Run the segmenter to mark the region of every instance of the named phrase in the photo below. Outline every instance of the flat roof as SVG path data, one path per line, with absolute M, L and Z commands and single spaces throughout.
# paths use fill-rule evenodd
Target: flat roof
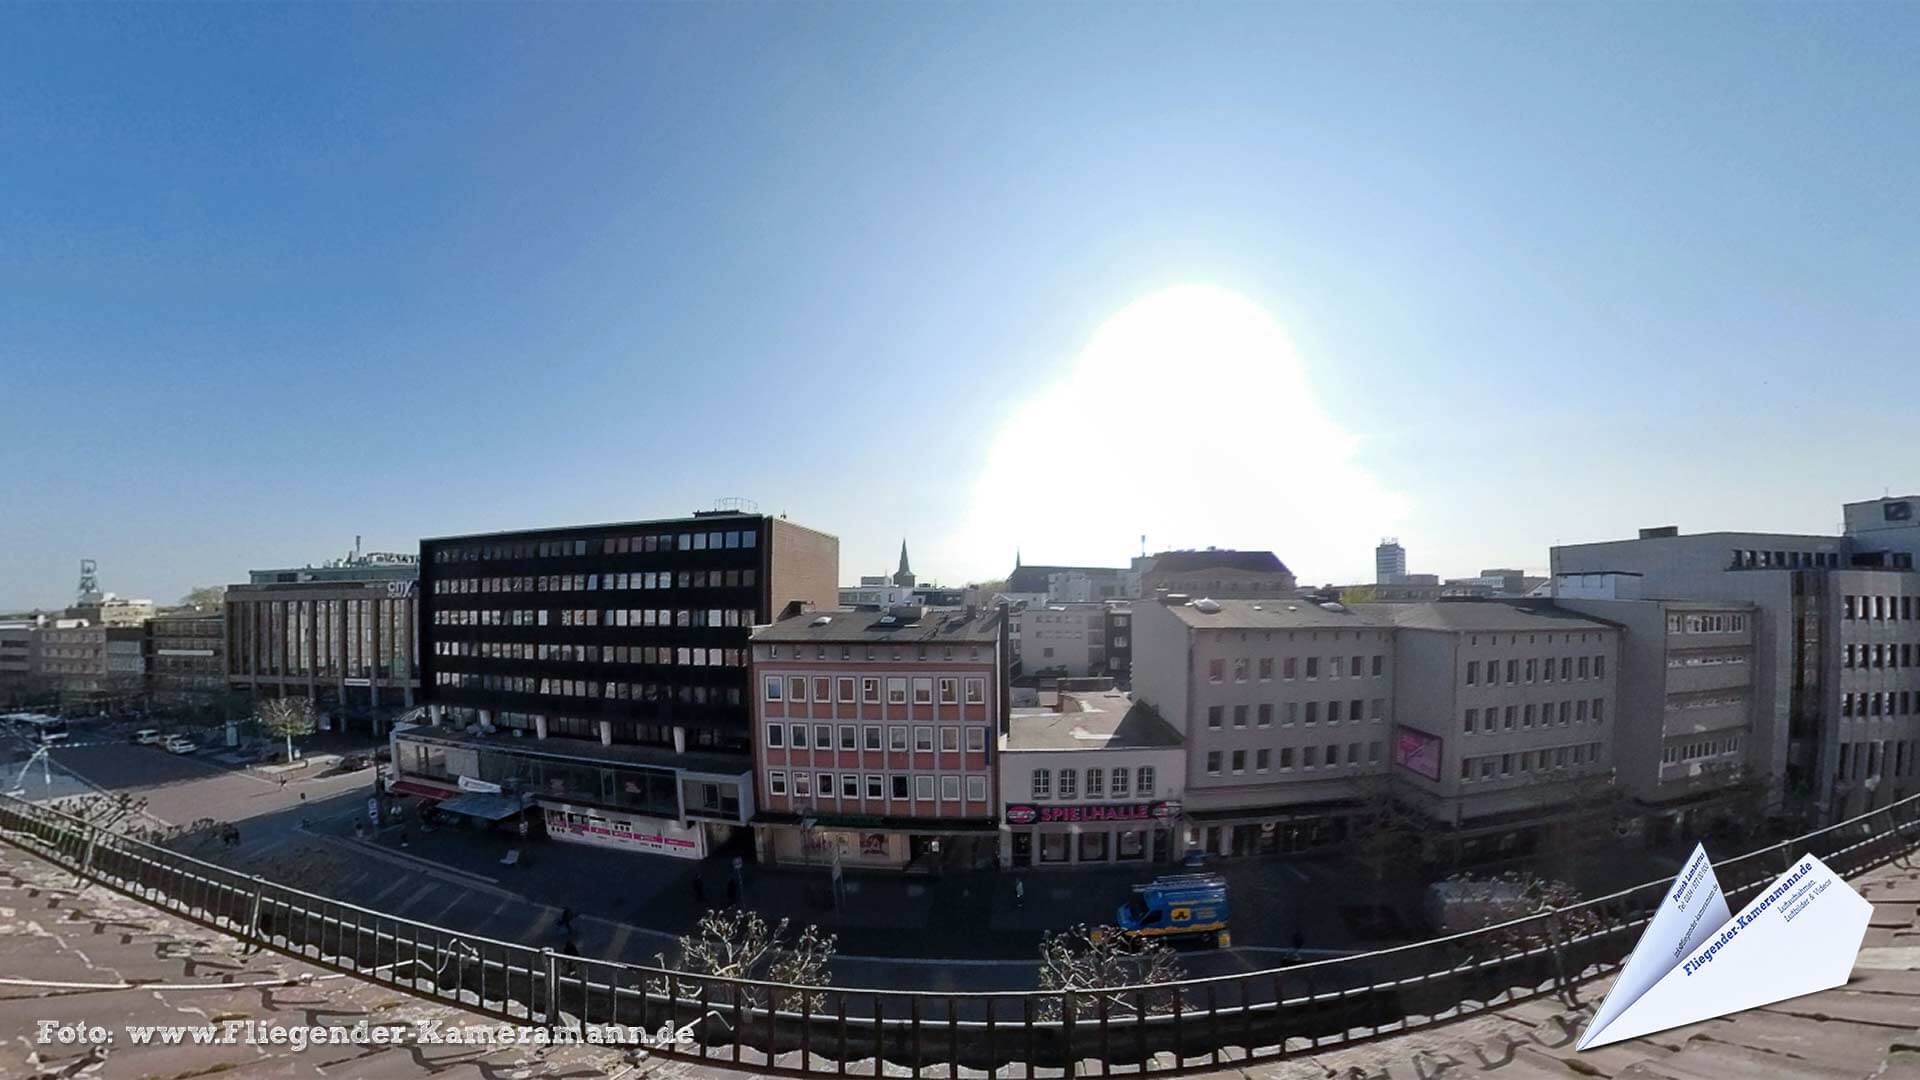
M 900 644 L 955 643 L 996 643 L 1000 637 L 998 607 L 977 609 L 970 616 L 966 609 L 948 608 L 922 609 L 916 614 L 903 613 L 901 609 L 881 610 L 836 608 L 802 613 L 760 628 L 752 635 L 753 642 L 885 643 Z
M 1409 629 L 1451 631 L 1551 631 L 1582 627 L 1594 629 L 1618 629 L 1615 624 L 1553 606 L 1542 601 L 1516 602 L 1493 599 L 1478 600 L 1462 599 L 1395 606 L 1391 617 L 1394 626 Z
M 1201 598 L 1184 603 L 1163 605 L 1180 620 L 1198 629 L 1254 629 L 1349 628 L 1384 627 L 1392 624 L 1390 619 L 1338 603 L 1329 608 L 1325 603 L 1301 599 L 1281 597 L 1262 599 L 1219 599 L 1210 601 L 1214 611 L 1195 605 L 1209 598 Z M 1144 607 L 1156 601 L 1142 600 L 1139 605 Z
M 1071 712 L 1048 709 L 1013 709 L 1006 744 L 1007 750 L 1075 750 L 1173 748 L 1183 745 L 1183 737 L 1146 704 L 1131 700 L 1126 694 L 1116 691 L 1061 694 L 1062 703 L 1077 706 Z
M 468 732 L 442 725 L 418 725 L 397 731 L 400 737 L 424 738 L 444 743 L 501 750 L 525 755 L 564 759 L 605 765 L 616 764 L 662 768 L 694 773 L 735 776 L 752 771 L 751 759 L 746 755 L 731 755 L 693 751 L 679 754 L 668 748 L 625 745 L 602 745 L 597 740 L 559 737 L 539 738 L 529 735 L 516 736 L 503 729 L 492 734 Z
M 496 530 L 485 532 L 422 538 L 421 545 L 509 537 L 528 537 L 586 531 L 653 528 L 669 525 L 675 526 L 716 525 L 731 522 L 778 520 L 764 514 L 729 511 L 703 512 L 698 515 L 646 520 L 575 524 L 533 528 Z

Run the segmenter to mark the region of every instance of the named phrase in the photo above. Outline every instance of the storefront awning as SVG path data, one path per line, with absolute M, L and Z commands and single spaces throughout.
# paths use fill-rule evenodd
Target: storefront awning
M 438 809 L 444 811 L 472 817 L 488 821 L 498 821 L 522 812 L 523 804 L 519 796 L 498 794 L 466 793 L 439 803 Z

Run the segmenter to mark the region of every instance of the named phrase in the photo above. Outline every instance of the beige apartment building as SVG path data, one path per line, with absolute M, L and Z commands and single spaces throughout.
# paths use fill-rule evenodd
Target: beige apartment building
M 1396 679 L 1392 623 L 1345 607 L 1293 599 L 1196 599 L 1167 593 L 1133 605 L 1133 683 L 1136 700 L 1148 704 L 1183 737 L 1187 748 L 1183 805 L 1187 844 L 1228 856 L 1299 850 L 1342 842 L 1386 781 Z
M 1621 636 L 1619 626 L 1542 604 L 1461 599 L 1375 610 L 1391 621 L 1397 635 L 1396 720 L 1393 757 L 1400 800 L 1447 828 L 1466 851 L 1483 842 L 1500 851 L 1523 840 L 1525 831 L 1611 782 Z
M 1141 569 L 1140 594 L 1149 598 L 1162 594 L 1181 593 L 1196 597 L 1229 598 L 1293 598 L 1297 590 L 1295 576 L 1273 552 L 1208 548 L 1201 550 L 1182 550 L 1162 552 L 1140 561 Z

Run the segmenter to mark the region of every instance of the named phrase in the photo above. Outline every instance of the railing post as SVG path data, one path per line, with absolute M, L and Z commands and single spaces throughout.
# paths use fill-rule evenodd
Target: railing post
M 546 979 L 545 1010 L 544 1023 L 550 1032 L 557 1026 L 555 1021 L 558 1011 L 557 957 L 553 949 L 546 947 L 541 950 L 544 962 Z
M 75 872 L 76 886 L 83 888 L 89 878 L 93 862 L 96 844 L 100 830 L 98 825 L 89 825 L 86 844 L 80 866 Z
M 265 881 L 261 875 L 250 875 L 253 886 L 245 934 L 249 938 L 260 942 L 260 919 Z M 262 946 L 266 942 L 261 941 Z
M 1577 985 L 1568 975 L 1562 943 L 1563 929 L 1559 907 L 1550 909 L 1548 917 L 1548 934 L 1549 948 L 1554 964 L 1557 993 L 1571 1008 L 1578 1008 L 1580 1003 Z

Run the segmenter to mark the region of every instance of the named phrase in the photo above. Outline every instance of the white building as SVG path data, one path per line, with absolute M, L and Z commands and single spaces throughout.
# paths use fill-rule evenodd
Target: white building
M 1173 861 L 1182 855 L 1179 800 L 1184 789 L 1185 757 L 1181 736 L 1151 709 L 1118 692 L 1062 696 L 1058 709 L 1016 709 L 999 747 L 1000 789 L 1003 797 L 1001 865 L 1014 867 Z

